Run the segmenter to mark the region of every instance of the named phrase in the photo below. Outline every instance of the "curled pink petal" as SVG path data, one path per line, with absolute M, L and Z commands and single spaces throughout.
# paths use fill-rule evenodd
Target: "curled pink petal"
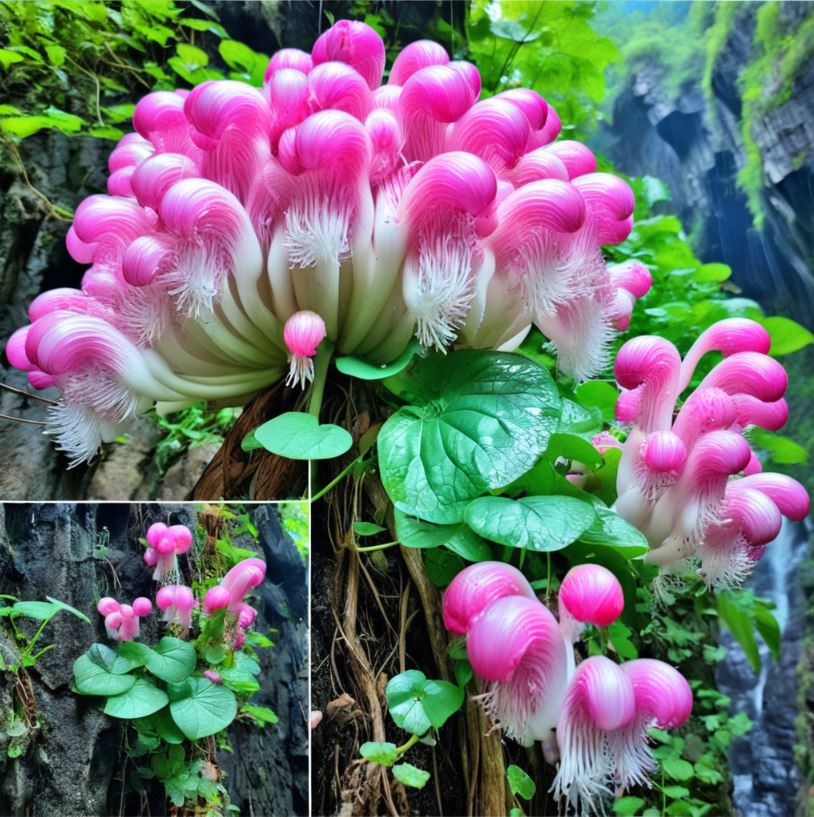
M 436 42 L 428 40 L 418 40 L 408 45 L 398 53 L 394 61 L 390 71 L 388 82 L 394 85 L 403 86 L 411 76 L 422 69 L 434 65 L 445 65 L 449 63 L 449 57 L 443 46 Z
M 443 616 L 446 629 L 461 636 L 467 633 L 473 621 L 479 616 L 497 599 L 507 596 L 523 596 L 529 598 L 537 598 L 528 581 L 522 573 L 512 566 L 501 562 L 488 561 L 472 564 L 457 574 L 443 594 Z
M 538 600 L 524 596 L 506 596 L 493 602 L 471 624 L 467 637 L 467 653 L 474 672 L 485 681 L 481 702 L 487 714 L 511 738 L 524 745 L 549 737 L 556 723 L 567 681 L 568 661 L 565 642 L 554 617 Z
M 385 49 L 381 38 L 373 28 L 360 21 L 339 20 L 319 37 L 312 48 L 312 57 L 315 66 L 328 61 L 339 61 L 347 64 L 356 70 L 364 79 L 371 91 L 380 85 L 385 63 Z

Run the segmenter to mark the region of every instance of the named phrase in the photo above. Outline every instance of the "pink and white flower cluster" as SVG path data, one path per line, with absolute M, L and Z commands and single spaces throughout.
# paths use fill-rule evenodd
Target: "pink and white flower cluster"
M 179 637 L 187 637 L 192 626 L 192 613 L 199 605 L 192 588 L 180 583 L 177 555 L 188 550 L 192 542 L 192 533 L 186 526 L 155 523 L 147 530 L 146 539 L 149 546 L 143 559 L 148 566 L 157 565 L 152 579 L 164 583 L 157 592 L 155 599 L 156 606 L 162 611 L 164 623 L 177 626 Z M 205 595 L 202 608 L 206 617 L 225 609 L 224 643 L 231 649 L 240 650 L 245 642 L 247 630 L 255 621 L 258 611 L 244 601 L 247 594 L 263 582 L 266 571 L 265 561 L 251 557 L 243 560 L 230 569 L 218 585 L 211 587 Z M 106 632 L 109 638 L 120 641 L 132 641 L 140 635 L 139 619 L 152 613 L 153 603 L 146 597 L 136 598 L 131 605 L 123 604 L 112 598 L 104 597 L 97 604 L 97 611 L 105 617 Z
M 646 535 L 652 548 L 646 558 L 667 572 L 684 570 L 689 560 L 698 560 L 700 577 L 712 588 L 726 588 L 740 584 L 781 528 L 782 517 L 801 521 L 809 513 L 810 499 L 802 485 L 785 475 L 764 472 L 747 439 L 752 426 L 775 431 L 785 424 L 789 411 L 784 396 L 788 380 L 783 366 L 768 355 L 771 341 L 765 329 L 753 320 L 734 318 L 720 321 L 702 333 L 682 360 L 674 345 L 655 336 L 641 336 L 628 341 L 616 355 L 615 376 L 623 390 L 616 405 L 617 420 L 631 425 L 618 470 L 616 511 Z M 725 356 L 675 411 L 680 396 L 687 388 L 702 357 L 713 350 Z
M 560 763 L 551 789 L 579 814 L 600 813 L 603 797 L 636 784 L 649 785 L 648 773 L 656 767 L 648 745 L 648 728 L 655 726 L 667 730 L 685 723 L 692 709 L 692 693 L 686 680 L 677 670 L 655 659 L 638 659 L 618 664 L 603 656 L 592 656 L 575 665 L 573 645 L 587 623 L 603 628 L 616 621 L 625 605 L 621 586 L 611 572 L 597 564 L 576 565 L 565 575 L 559 593 L 559 621 L 538 598 L 520 570 L 500 562 L 484 562 L 469 566 L 456 576 L 443 595 L 443 614 L 447 630 L 466 637 L 467 656 L 476 675 L 482 680 L 481 705 L 497 727 L 524 746 L 541 740 L 547 760 Z
M 203 604 L 204 614 L 211 615 L 220 610 L 226 609 L 226 624 L 225 635 L 226 643 L 239 650 L 245 642 L 247 629 L 252 625 L 257 615 L 257 610 L 243 601 L 250 590 L 260 585 L 264 579 L 266 568 L 265 562 L 256 558 L 246 558 L 236 565 L 229 571 L 220 583 L 207 591 Z
M 596 171 L 596 159 L 582 143 L 557 139 L 562 125 L 555 111 L 537 92 L 517 87 L 480 102 L 481 80 L 473 64 L 450 60 L 444 48 L 430 40 L 411 43 L 396 57 L 384 86 L 385 47 L 377 34 L 362 22 L 340 21 L 317 39 L 311 53 L 285 48 L 271 58 L 262 90 L 234 81 L 208 81 L 188 91 L 150 93 L 135 106 L 134 132 L 123 137 L 109 158 L 108 195 L 93 195 L 80 204 L 66 242 L 73 258 L 89 265 L 79 290 L 57 289 L 41 294 L 29 307 L 30 324 L 17 331 L 6 347 L 8 357 L 37 388 L 57 386 L 62 402 L 50 412 L 49 429 L 74 465 L 92 458 L 101 442 L 119 436 L 133 417 L 153 406 L 166 413 L 205 398 L 239 404 L 288 373 L 294 385 L 313 376 L 309 360 L 324 336 L 342 352 L 383 364 L 396 358 L 415 335 L 423 346 L 445 350 L 455 342 L 481 348 L 514 349 L 535 323 L 556 346 L 561 369 L 583 379 L 600 369 L 612 327 L 626 328 L 634 302 L 650 288 L 650 273 L 636 262 L 607 268 L 600 247 L 625 240 L 632 226 L 633 194 L 622 179 Z

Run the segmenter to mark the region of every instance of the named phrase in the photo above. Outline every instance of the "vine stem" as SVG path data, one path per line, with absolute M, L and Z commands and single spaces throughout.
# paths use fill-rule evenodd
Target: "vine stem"
M 308 413 L 318 418 L 322 404 L 329 366 L 334 347 L 332 343 L 324 339 L 318 349 L 314 364 L 315 375 L 310 392 L 308 408 Z
M 362 553 L 378 551 L 390 548 L 399 545 L 399 541 L 394 541 L 383 544 L 371 546 L 361 547 L 356 547 L 354 551 Z
M 419 735 L 413 734 L 407 742 L 401 746 L 396 748 L 396 752 L 400 755 L 404 754 L 405 752 L 419 741 Z
M 360 455 L 351 461 L 340 473 L 318 492 L 312 495 L 311 500 L 312 502 L 321 498 L 350 473 L 350 472 L 358 463 L 362 461 L 364 455 Z

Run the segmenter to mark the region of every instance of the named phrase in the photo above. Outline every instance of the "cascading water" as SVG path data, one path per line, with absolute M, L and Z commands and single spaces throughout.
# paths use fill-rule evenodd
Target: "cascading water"
M 727 656 L 718 667 L 717 682 L 720 690 L 731 697 L 733 713 L 744 712 L 755 722 L 752 732 L 733 740 L 730 750 L 730 764 L 733 787 L 733 800 L 738 814 L 744 817 L 775 817 L 793 814 L 800 776 L 794 761 L 796 698 L 795 668 L 800 656 L 800 644 L 803 630 L 804 598 L 798 570 L 808 549 L 810 523 L 784 522 L 780 535 L 768 547 L 747 584 L 759 596 L 773 601 L 782 636 L 780 661 L 774 662 L 767 648 L 760 640 L 761 669 L 759 675 L 753 672 L 741 648 L 727 630 L 721 629 L 721 644 L 727 648 Z

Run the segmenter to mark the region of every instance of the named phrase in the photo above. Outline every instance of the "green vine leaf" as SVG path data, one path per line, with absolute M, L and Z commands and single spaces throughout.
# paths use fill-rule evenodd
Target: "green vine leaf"
M 148 716 L 161 709 L 168 703 L 168 697 L 166 693 L 145 679 L 138 679 L 126 692 L 108 698 L 103 710 L 108 716 L 130 720 Z
M 387 685 L 385 694 L 391 716 L 397 725 L 406 731 L 419 736 L 423 735 L 432 727 L 439 729 L 448 718 L 462 706 L 464 698 L 464 690 L 448 682 L 439 680 L 428 680 L 424 674 L 417 670 L 409 670 L 391 678 Z
M 418 404 L 402 407 L 384 423 L 378 438 L 379 465 L 383 484 L 395 506 L 403 512 L 437 524 L 452 524 L 461 521 L 467 503 L 484 493 L 507 485 L 533 466 L 557 426 L 561 408 L 561 398 L 547 370 L 520 355 L 464 349 L 446 357 L 436 356 L 420 361 L 402 386 L 405 393 L 415 394 Z
M 286 412 L 263 424 L 252 432 L 244 442 L 244 451 L 260 446 L 279 456 L 299 460 L 316 460 L 336 458 L 347 452 L 353 446 L 353 439 L 345 429 L 333 424 L 320 424 L 315 416 L 302 412 Z
M 537 496 L 515 500 L 504 497 L 485 497 L 475 500 L 466 508 L 465 519 L 468 526 L 485 538 L 503 545 L 527 549 L 538 552 L 548 552 L 560 550 L 578 539 L 597 520 L 596 511 L 591 504 L 571 497 L 555 496 Z
M 182 684 L 172 689 L 172 699 L 170 703 L 170 711 L 174 722 L 189 740 L 195 740 L 212 735 L 226 728 L 234 719 L 237 712 L 237 702 L 233 692 L 204 678 L 198 677 L 191 677 Z
M 430 773 L 407 763 L 397 764 L 392 767 L 393 777 L 404 785 L 410 787 L 419 789 L 423 788 L 430 778 Z

